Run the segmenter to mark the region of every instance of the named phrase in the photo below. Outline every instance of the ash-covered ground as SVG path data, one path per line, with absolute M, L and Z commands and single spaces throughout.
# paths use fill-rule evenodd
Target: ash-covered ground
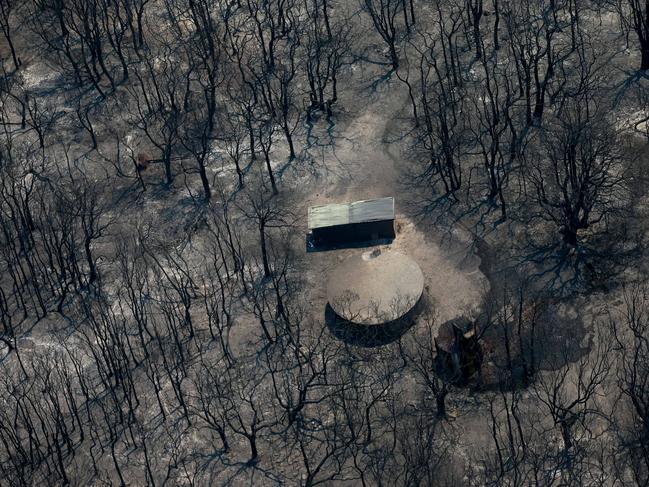
M 411 485 L 646 485 L 649 474 L 649 313 L 646 246 L 649 91 L 649 7 L 640 2 L 455 0 L 307 0 L 72 0 L 30 1 L 0 0 L 0 126 L 0 485 Z M 397 323 L 369 331 L 331 316 L 326 288 L 332 269 L 349 258 L 377 249 L 405 254 L 418 264 L 424 276 L 424 293 L 412 312 Z M 308 246 L 307 210 L 310 206 L 393 196 L 396 200 L 395 239 L 316 250 Z

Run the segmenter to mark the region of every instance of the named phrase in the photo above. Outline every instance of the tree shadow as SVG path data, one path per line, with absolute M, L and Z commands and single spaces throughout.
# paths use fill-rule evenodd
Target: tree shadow
M 628 70 L 624 70 L 625 78 L 614 87 L 617 89 L 614 100 L 614 104 L 618 105 L 626 95 L 629 90 L 633 87 L 637 85 L 643 80 L 649 80 L 649 73 L 639 70 L 630 71 Z
M 616 228 L 615 231 L 604 231 L 573 247 L 568 247 L 560 242 L 539 243 L 529 240 L 517 251 L 518 258 L 515 264 L 518 268 L 528 268 L 528 277 L 539 283 L 541 288 L 559 298 L 567 298 L 583 291 L 595 291 L 608 292 L 615 284 L 616 278 L 633 264 L 643 253 L 645 246 L 641 237 L 629 235 L 628 228 Z
M 469 385 L 473 389 L 483 391 L 512 391 L 526 389 L 534 381 L 534 377 L 541 371 L 554 371 L 581 360 L 589 354 L 592 347 L 593 333 L 581 313 L 571 306 L 571 300 L 559 299 L 549 295 L 537 301 L 533 315 L 523 312 L 523 316 L 517 316 L 510 322 L 500 322 L 489 317 L 481 316 L 478 321 L 481 330 L 480 345 L 483 355 L 483 364 L 478 375 L 473 378 Z
M 370 82 L 366 89 L 373 93 L 377 92 L 382 85 L 390 82 L 393 74 L 396 72 L 393 68 L 387 72 L 379 76 Z

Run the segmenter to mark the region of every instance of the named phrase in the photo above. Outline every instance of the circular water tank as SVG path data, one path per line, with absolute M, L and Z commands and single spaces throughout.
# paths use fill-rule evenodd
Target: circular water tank
M 423 292 L 424 280 L 422 272 L 418 264 L 406 255 L 392 251 L 382 252 L 376 250 L 351 257 L 338 264 L 330 273 L 327 288 L 327 295 L 330 306 L 341 319 L 360 325 L 378 325 L 395 321 L 409 312 L 419 300 Z

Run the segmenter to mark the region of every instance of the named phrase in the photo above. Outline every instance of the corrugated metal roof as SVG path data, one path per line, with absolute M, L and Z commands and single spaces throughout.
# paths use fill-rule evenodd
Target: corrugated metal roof
M 358 223 L 375 221 L 394 220 L 394 197 L 387 197 L 377 199 L 365 200 L 348 203 L 322 205 L 309 208 L 308 217 L 308 223 L 309 229 L 319 228 Z

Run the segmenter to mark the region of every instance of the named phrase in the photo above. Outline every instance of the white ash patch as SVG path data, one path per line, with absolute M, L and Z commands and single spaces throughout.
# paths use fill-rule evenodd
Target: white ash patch
M 33 62 L 21 71 L 22 77 L 22 82 L 23 86 L 26 90 L 33 91 L 51 88 L 62 81 L 62 75 L 43 62 Z

